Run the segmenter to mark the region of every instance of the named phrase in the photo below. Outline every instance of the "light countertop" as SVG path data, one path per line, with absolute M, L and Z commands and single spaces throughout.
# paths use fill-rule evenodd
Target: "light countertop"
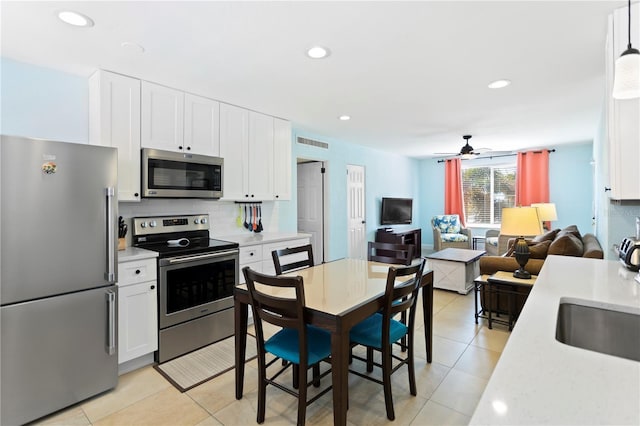
M 158 258 L 158 252 L 153 251 L 140 248 L 136 247 L 127 247 L 126 249 L 118 252 L 118 262 L 123 262 L 139 260 L 154 258 Z
M 302 238 L 311 238 L 311 234 L 301 233 L 275 233 L 271 232 L 253 233 L 246 232 L 248 233 L 239 234 L 219 235 L 212 236 L 212 238 L 228 241 L 237 242 L 241 247 L 262 244 Z
M 548 256 L 543 267 L 471 420 L 471 425 L 490 425 L 559 424 L 566 425 L 607 424 L 640 424 L 640 362 L 630 360 L 574 347 L 558 342 L 555 338 L 558 308 L 561 297 L 579 299 L 591 305 L 640 314 L 640 284 L 634 280 L 635 273 L 627 270 L 618 262 L 562 256 Z

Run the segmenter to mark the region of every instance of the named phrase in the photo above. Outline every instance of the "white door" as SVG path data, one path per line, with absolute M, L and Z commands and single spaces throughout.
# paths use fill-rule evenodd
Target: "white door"
M 189 94 L 185 94 L 184 103 L 184 148 L 192 153 L 197 154 L 215 156 L 219 156 L 220 152 L 219 139 L 219 124 L 220 106 L 219 102 L 206 98 Z
M 347 197 L 348 229 L 348 251 L 347 255 L 349 258 L 366 259 L 365 215 L 365 170 L 363 166 L 347 165 Z
M 245 199 L 248 195 L 248 163 L 247 159 L 248 143 L 248 110 L 222 103 L 220 105 L 220 156 L 224 158 L 223 193 L 223 199 L 234 200 Z
M 273 160 L 274 132 L 274 118 L 265 114 L 249 111 L 249 145 L 248 158 L 249 186 L 249 199 L 262 200 L 272 200 L 274 196 L 273 189 Z
M 322 161 L 297 164 L 297 175 L 298 179 L 297 188 L 298 212 L 298 231 L 302 233 L 308 233 L 312 235 L 311 241 L 313 249 L 314 260 L 314 264 L 321 264 L 324 260 L 324 253 L 323 208 L 323 178 L 324 174 Z

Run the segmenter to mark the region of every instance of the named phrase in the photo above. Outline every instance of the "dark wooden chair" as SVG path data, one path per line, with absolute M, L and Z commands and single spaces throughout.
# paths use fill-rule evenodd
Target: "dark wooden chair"
M 298 412 L 297 425 L 305 425 L 306 407 L 330 390 L 329 386 L 307 401 L 307 389 L 310 385 L 319 386 L 321 378 L 330 373 L 330 369 L 321 374 L 319 364 L 323 360 L 328 362 L 331 351 L 331 338 L 329 333 L 305 323 L 304 313 L 305 301 L 303 282 L 302 277 L 282 277 L 266 275 L 253 271 L 246 266 L 243 270 L 254 315 L 254 324 L 256 333 L 258 368 L 258 396 L 257 423 L 263 423 L 265 419 L 266 395 L 266 385 L 272 385 L 298 398 Z M 281 374 L 290 366 L 299 372 L 293 376 L 298 385 L 292 389 L 275 380 Z M 263 330 L 263 321 L 282 328 L 265 342 Z M 267 369 L 280 359 L 287 362 L 272 375 L 267 376 Z M 295 297 L 286 297 L 278 293 L 277 289 L 290 289 L 295 291 Z M 307 383 L 307 369 L 313 367 L 313 380 Z M 257 289 L 255 283 L 271 288 L 267 293 Z M 266 352 L 276 356 L 272 361 L 266 362 Z M 267 294 L 272 292 L 278 295 Z
M 272 256 L 276 272 L 276 275 L 280 275 L 286 272 L 307 267 L 311 267 L 314 266 L 312 247 L 310 244 L 302 246 L 272 251 Z M 288 259 L 289 263 L 285 263 Z M 305 257 L 304 258 L 300 260 L 301 257 Z
M 410 266 L 396 267 L 390 267 L 388 273 L 382 311 L 374 314 L 353 327 L 350 332 L 350 338 L 352 346 L 363 345 L 368 349 L 366 359 L 354 354 L 353 358 L 366 362 L 367 373 L 373 371 L 374 366 L 380 367 L 382 371 L 382 380 L 373 377 L 354 370 L 349 370 L 354 374 L 383 385 L 387 417 L 390 421 L 395 419 L 391 385 L 391 375 L 401 367 L 406 364 L 408 368 L 410 391 L 411 395 L 417 395 L 414 361 L 414 334 L 417 300 L 424 268 L 426 262 L 424 258 L 419 263 Z M 394 315 L 409 310 L 408 325 L 393 319 Z M 394 354 L 391 347 L 395 344 L 405 348 L 407 354 L 404 358 Z M 381 363 L 373 362 L 373 350 L 381 351 Z M 411 278 L 401 284 L 396 284 L 396 280 L 401 277 Z M 407 343 L 403 345 L 402 340 L 403 336 L 407 336 Z M 399 362 L 393 367 L 394 360 Z
M 415 250 L 415 246 L 411 244 L 399 244 L 376 242 L 368 242 L 368 250 L 367 254 L 368 260 L 394 264 L 406 265 L 410 265 L 413 259 Z

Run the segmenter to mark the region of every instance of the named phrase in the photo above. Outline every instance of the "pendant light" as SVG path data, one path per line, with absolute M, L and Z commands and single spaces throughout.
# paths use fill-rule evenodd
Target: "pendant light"
M 628 0 L 628 44 L 627 48 L 615 62 L 615 71 L 613 91 L 612 95 L 614 99 L 631 99 L 640 97 L 640 51 L 632 47 L 631 42 L 631 0 Z

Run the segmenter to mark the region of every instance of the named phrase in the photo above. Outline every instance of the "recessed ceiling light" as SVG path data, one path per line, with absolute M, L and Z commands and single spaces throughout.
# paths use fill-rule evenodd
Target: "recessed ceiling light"
M 352 118 L 348 115 L 342 115 L 338 117 L 339 119 L 339 120 L 343 121 L 347 121 L 351 119 Z
M 497 89 L 506 87 L 510 85 L 511 83 L 511 81 L 506 79 L 500 79 L 502 80 L 497 80 L 492 82 L 487 86 L 492 89 Z
M 329 56 L 330 52 L 327 48 L 320 46 L 314 46 L 307 50 L 307 56 L 308 56 L 313 59 L 321 59 L 326 57 Z
M 61 11 L 56 13 L 59 19 L 68 24 L 79 27 L 90 27 L 94 25 L 93 20 L 86 16 L 77 12 L 71 11 Z
M 132 42 L 122 42 L 121 45 L 122 48 L 129 52 L 136 53 L 144 53 L 145 51 L 144 47 L 136 43 Z

